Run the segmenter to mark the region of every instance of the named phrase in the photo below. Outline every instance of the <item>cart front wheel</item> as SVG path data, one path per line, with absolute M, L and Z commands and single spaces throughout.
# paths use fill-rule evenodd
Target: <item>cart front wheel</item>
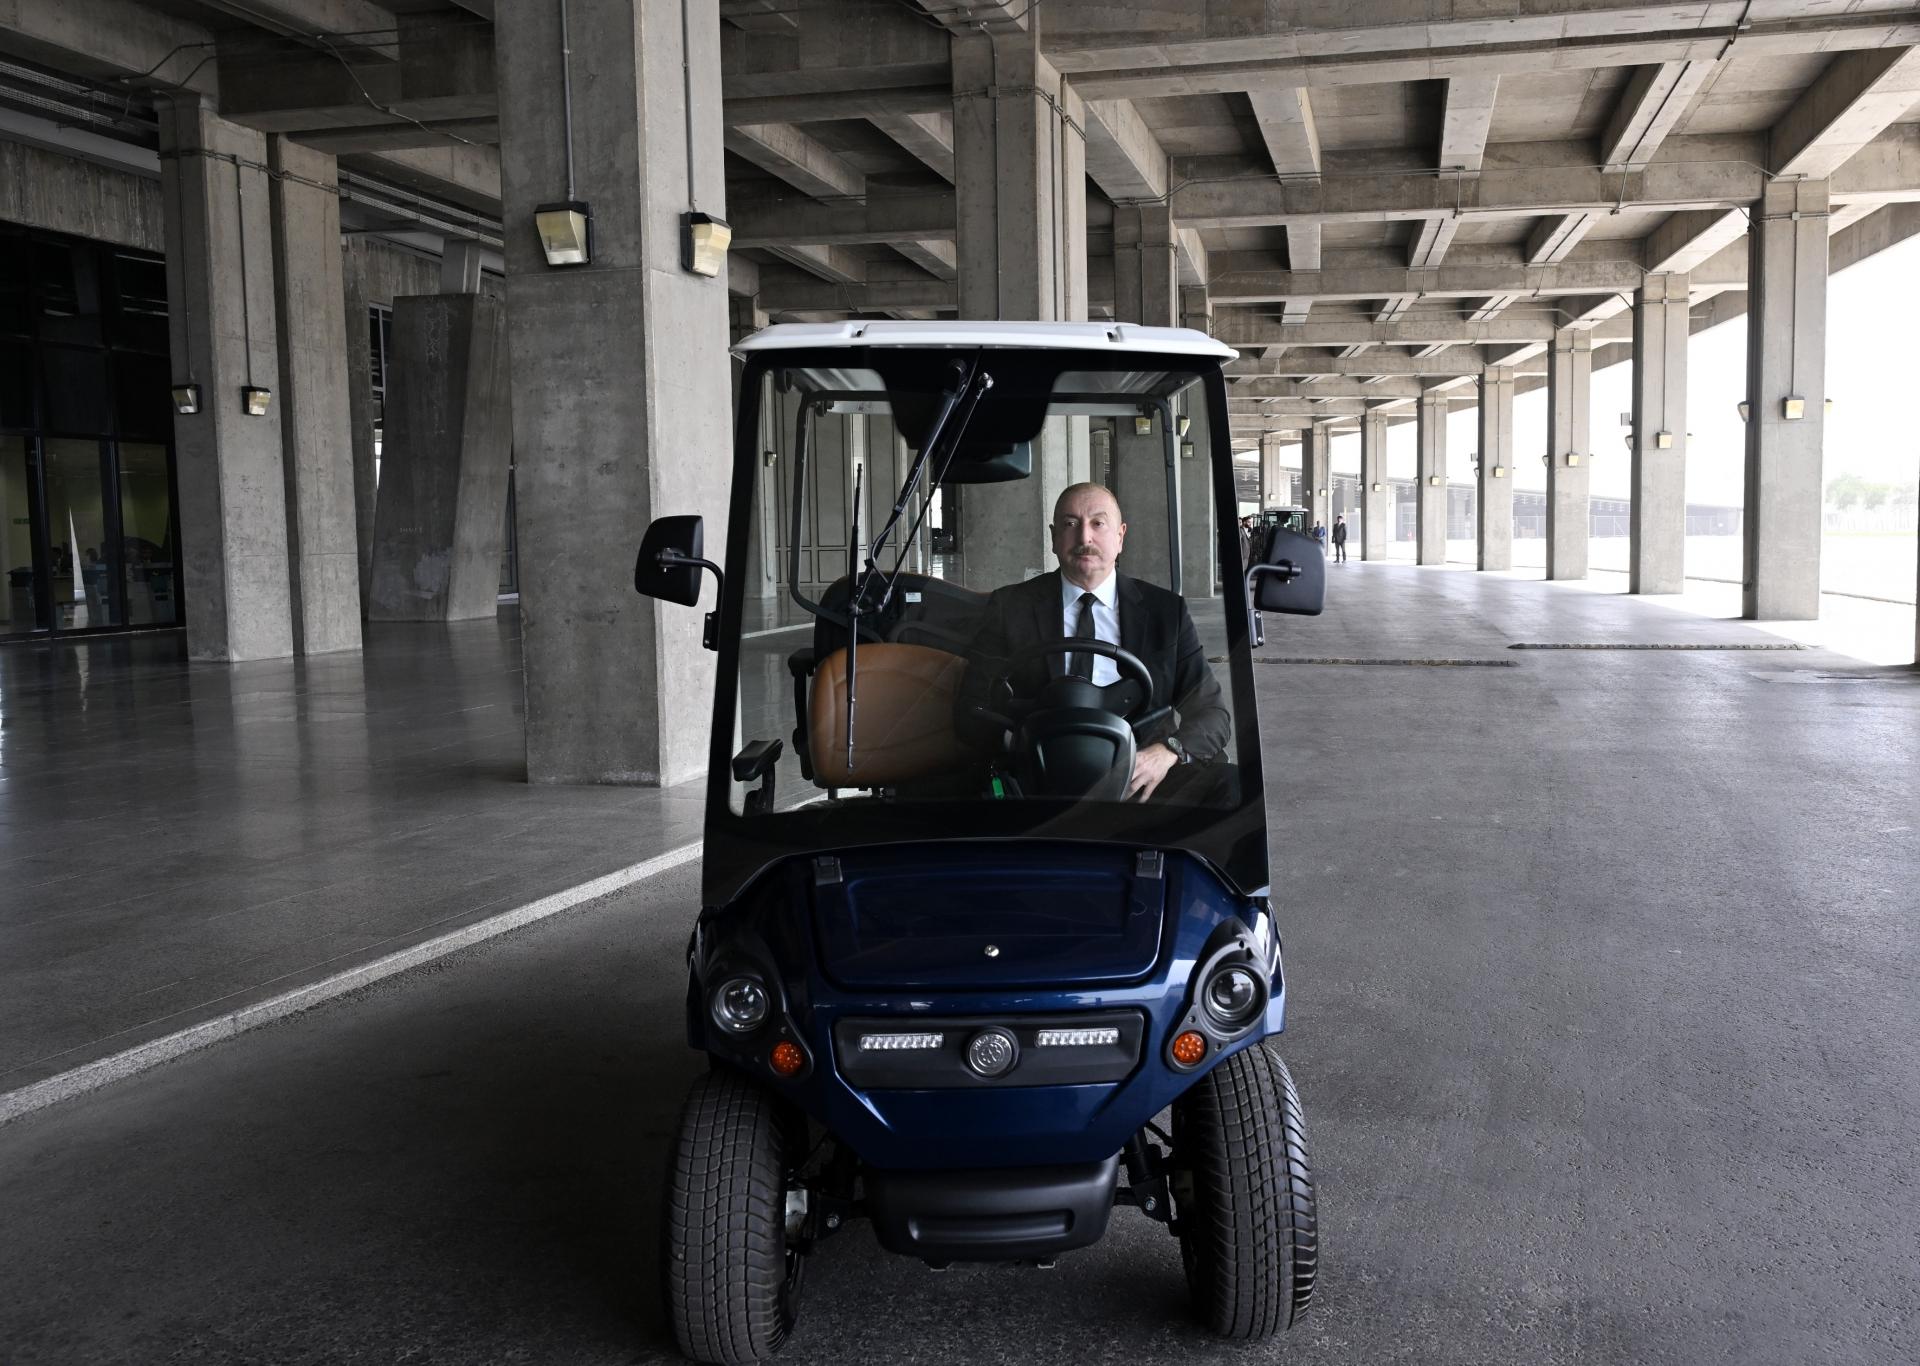
M 662 1257 L 666 1308 L 682 1353 L 697 1362 L 734 1366 L 761 1361 L 779 1351 L 794 1326 L 804 1257 L 788 1243 L 786 1190 L 790 1159 L 779 1102 L 763 1088 L 738 1073 L 718 1069 L 695 1081 L 684 1107 L 667 1174 Z
M 1294 1324 L 1309 1308 L 1318 1265 L 1316 1208 L 1298 1094 L 1284 1062 L 1264 1045 L 1252 1046 L 1226 1059 L 1176 1103 L 1173 1116 L 1178 1228 L 1192 1303 L 1200 1319 L 1217 1335 L 1243 1341 L 1261 1341 Z

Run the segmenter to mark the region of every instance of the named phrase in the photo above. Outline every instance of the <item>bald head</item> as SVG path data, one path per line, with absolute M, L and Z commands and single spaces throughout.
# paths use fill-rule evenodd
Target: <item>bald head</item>
M 1057 499 L 1052 522 L 1053 546 L 1063 577 L 1081 589 L 1094 589 L 1113 572 L 1124 543 L 1126 527 L 1116 498 L 1105 486 L 1093 482 L 1071 484 Z

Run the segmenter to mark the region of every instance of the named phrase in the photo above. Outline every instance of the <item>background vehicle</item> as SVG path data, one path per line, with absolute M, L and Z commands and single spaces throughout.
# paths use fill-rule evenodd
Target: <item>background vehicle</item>
M 1105 325 L 859 323 L 773 328 L 747 340 L 725 575 L 706 559 L 699 517 L 657 519 L 638 554 L 636 588 L 690 606 L 708 570 L 723 579 L 711 643 L 719 652 L 702 909 L 689 947 L 688 1040 L 714 1063 L 690 1094 L 669 1167 L 663 1258 L 669 1315 L 683 1350 L 700 1361 L 753 1361 L 776 1350 L 792 1329 L 806 1256 L 861 1216 L 888 1250 L 928 1260 L 1045 1261 L 1101 1239 L 1114 1206 L 1131 1206 L 1179 1234 L 1195 1311 L 1219 1334 L 1256 1340 L 1287 1326 L 1308 1307 L 1318 1261 L 1314 1207 L 1298 1093 L 1268 1039 L 1284 1026 L 1285 982 L 1268 885 L 1264 794 L 1220 363 L 1235 353 L 1197 332 Z M 1049 640 L 1003 657 L 982 651 L 1015 597 L 989 597 L 996 576 L 1042 563 L 1049 494 L 1080 473 L 1091 429 L 1109 429 L 1125 518 L 1118 645 L 1076 638 L 1072 650 L 1111 665 L 1083 678 L 1070 669 L 1056 597 Z M 1321 555 L 1304 538 L 1282 531 L 1250 578 L 1263 609 L 1315 613 L 1324 591 Z M 805 644 L 741 632 L 749 585 L 777 585 L 811 624 Z M 1189 734 L 1195 742 L 1152 800 L 1123 799 L 1138 756 Z M 923 525 L 936 488 L 965 487 L 958 555 L 935 557 Z M 1154 622 L 1177 619 L 1185 691 L 1172 695 Z M 782 488 L 760 489 L 764 449 L 779 450 Z M 1208 457 L 1200 466 L 1172 455 L 1176 430 Z

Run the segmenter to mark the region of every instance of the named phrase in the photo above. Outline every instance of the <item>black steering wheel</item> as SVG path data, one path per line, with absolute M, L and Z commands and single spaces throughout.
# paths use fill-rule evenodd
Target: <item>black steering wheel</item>
M 1140 658 L 1119 646 L 1094 639 L 1070 638 L 1025 648 L 1007 659 L 988 687 L 988 698 L 1006 712 L 981 709 L 981 714 L 1003 724 L 1015 773 L 1025 794 L 1120 801 L 1131 775 L 1139 738 L 1151 730 L 1176 722 L 1170 707 L 1151 708 L 1153 676 Z M 1041 659 L 1083 653 L 1112 658 L 1123 677 L 1104 687 L 1072 674 L 1050 677 L 1029 696 L 1015 697 L 1011 680 L 1020 668 Z
M 1071 678 L 1096 692 L 1100 705 L 1129 722 L 1139 719 L 1152 697 L 1153 681 L 1151 673 L 1139 657 L 1119 646 L 1096 639 L 1072 638 L 1028 647 L 1008 658 L 988 687 L 988 698 L 998 698 L 1004 688 L 1008 699 L 1013 699 L 1012 679 L 1021 667 L 1041 659 L 1085 653 L 1108 658 L 1114 661 L 1122 677 L 1113 684 L 1097 687 L 1088 680 L 1075 679 L 1071 674 L 1048 678 L 1048 685 Z M 1030 704 L 1038 700 L 1037 696 L 1021 700 Z

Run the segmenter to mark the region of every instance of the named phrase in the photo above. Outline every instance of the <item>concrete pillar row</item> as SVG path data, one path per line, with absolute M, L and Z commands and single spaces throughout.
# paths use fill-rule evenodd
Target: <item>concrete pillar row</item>
M 1388 422 L 1385 413 L 1370 410 L 1361 418 L 1361 559 L 1366 560 L 1384 559 L 1395 534 L 1393 492 L 1386 475 Z
M 281 375 L 274 403 L 280 414 L 284 463 L 291 622 L 295 652 L 313 654 L 359 649 L 362 643 L 359 565 L 345 321 L 341 307 L 344 290 L 339 217 L 335 158 L 276 135 L 269 138 L 277 336 Z
M 1305 483 L 1304 502 L 1309 511 L 1308 528 L 1318 524 L 1331 528 L 1331 461 L 1330 457 L 1331 425 L 1323 422 L 1311 422 L 1303 440 L 1303 475 Z
M 1589 565 L 1590 529 L 1590 397 L 1592 354 L 1592 333 L 1585 329 L 1559 329 L 1551 342 L 1548 377 L 1547 579 L 1585 579 Z
M 1115 321 L 1159 327 L 1178 326 L 1183 302 L 1180 288 L 1174 227 L 1170 212 L 1164 204 L 1116 205 L 1114 212 Z
M 1180 326 L 1211 335 L 1213 318 L 1210 294 L 1206 287 L 1202 285 L 1182 288 L 1180 292 L 1181 308 Z
M 274 389 L 280 386 L 272 209 L 265 135 L 217 117 L 195 96 L 167 100 L 159 109 L 171 357 L 176 382 L 195 382 L 201 390 L 200 412 L 174 418 L 178 506 L 182 543 L 188 653 L 195 660 L 231 662 L 291 656 L 295 649 L 290 608 L 287 497 L 281 414 L 251 415 L 243 408 L 243 386 Z
M 1085 321 L 1087 314 L 1084 102 L 1040 52 L 1037 37 L 1029 28 L 955 34 L 951 39 L 959 316 L 972 320 Z M 966 583 L 983 591 L 1025 579 L 1052 565 L 1048 531 L 1053 503 L 1068 484 L 1089 477 L 1089 424 L 1086 418 L 1052 418 L 1035 444 L 1035 470 L 1029 479 L 968 488 L 961 510 L 960 551 Z
M 1514 452 L 1514 373 L 1510 368 L 1494 367 L 1484 370 L 1478 380 L 1478 458 L 1476 510 L 1477 567 L 1481 570 L 1509 570 L 1512 566 Z
M 1812 620 L 1818 618 L 1820 601 L 1829 198 L 1827 181 L 1770 184 L 1750 220 L 1749 263 L 1743 617 L 1760 619 Z
M 1684 274 L 1655 274 L 1645 277 L 1634 305 L 1632 376 L 1634 421 L 1630 471 L 1629 593 L 1677 594 L 1684 590 L 1687 358 L 1690 333 L 1689 280 Z
M 1445 562 L 1447 521 L 1446 454 L 1447 400 L 1442 392 L 1421 395 L 1416 404 L 1417 428 L 1417 508 L 1416 557 L 1419 565 L 1437 565 Z
M 592 262 L 549 268 L 532 223 L 536 205 L 568 197 L 559 15 L 553 5 L 503 5 L 497 10 L 495 52 L 501 123 L 502 204 L 506 260 L 529 781 L 671 784 L 706 772 L 713 656 L 701 648 L 702 612 L 639 597 L 632 591 L 632 557 L 645 526 L 658 514 L 702 514 L 709 559 L 724 558 L 731 463 L 727 280 L 689 273 L 681 263 L 681 214 L 691 210 L 726 217 L 719 20 L 716 7 L 669 0 L 607 0 L 573 9 L 570 36 L 575 197 L 593 205 Z
M 1260 439 L 1260 504 L 1263 509 L 1287 502 L 1287 479 L 1281 465 L 1282 437 L 1277 433 L 1266 433 Z

